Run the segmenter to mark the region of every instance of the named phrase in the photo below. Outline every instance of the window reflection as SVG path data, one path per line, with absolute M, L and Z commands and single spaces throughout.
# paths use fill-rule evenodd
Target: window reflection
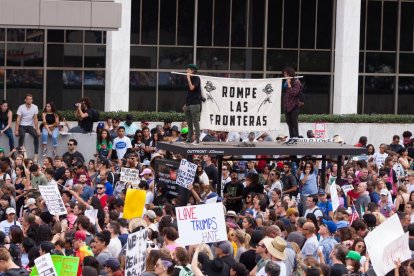
M 157 48 L 155 47 L 145 47 L 133 46 L 131 47 L 130 58 L 130 67 L 133 68 L 137 68 L 156 69 L 157 67 Z
M 49 44 L 47 50 L 48 48 L 48 66 L 53 67 L 82 67 L 82 57 L 83 49 L 82 45 L 55 44 Z
M 33 99 L 35 104 L 39 106 L 43 106 L 43 70 L 24 70 L 10 69 L 6 71 L 6 96 L 12 108 L 17 108 L 23 102 L 25 95 L 29 93 L 33 95 Z
M 131 110 L 135 110 L 156 111 L 156 84 L 157 72 L 130 72 L 130 85 L 129 108 Z
M 105 46 L 85 45 L 84 48 L 84 67 L 88 67 L 105 68 L 105 62 L 106 48 Z
M 268 50 L 267 55 L 267 70 L 270 71 L 281 71 L 284 67 L 289 66 L 294 67 L 292 68 L 297 68 L 298 51 L 292 50 Z
M 263 70 L 263 50 L 253 50 L 249 49 L 245 50 L 241 49 L 233 49 L 231 52 L 231 70 L 243 70 L 252 71 Z
M 100 110 L 104 110 L 105 96 L 104 98 L 105 92 L 105 71 L 84 71 L 84 97 L 88 97 L 91 99 L 93 107 Z
M 394 113 L 394 97 L 395 77 L 386 77 L 370 76 L 366 76 L 365 79 L 365 95 L 364 112 L 368 114 L 372 113 L 383 114 L 389 114 Z M 381 103 L 379 105 L 378 99 L 381 99 Z
M 412 114 L 412 101 L 414 94 L 414 77 L 401 77 L 399 78 L 398 97 L 398 114 Z
M 46 85 L 47 91 L 47 101 L 53 101 L 55 105 L 58 110 L 69 110 L 73 109 L 73 104 L 77 102 L 82 96 L 82 71 L 74 71 L 70 70 L 66 71 L 56 70 L 47 70 L 47 81 Z
M 9 43 L 7 46 L 7 66 L 43 66 L 43 45 L 39 44 L 28 44 L 18 43 L 20 44 Z
M 31 42 L 44 42 L 44 30 L 34 29 L 27 29 L 26 32 L 26 41 Z
M 182 108 L 185 103 L 185 98 L 187 90 L 186 81 L 186 77 L 183 75 L 179 75 L 171 74 L 168 72 L 160 72 L 159 75 L 159 82 L 158 89 L 159 87 L 158 102 L 158 111 L 164 112 L 173 111 L 182 112 Z
M 101 44 L 102 42 L 102 31 L 85 31 L 85 43 L 92 43 Z
M 5 44 L 1 42 L 0 43 L 0 66 L 4 66 L 5 64 Z
M 69 43 L 82 43 L 83 41 L 83 31 L 77 30 L 66 30 L 66 42 Z
M 7 29 L 7 41 L 19 41 L 23 42 L 25 39 L 25 30 L 23 29 Z
M 191 48 L 166 48 L 160 47 L 159 52 L 160 58 L 159 63 L 159 67 L 162 69 L 185 69 L 188 64 L 193 62 L 193 49 Z
M 197 52 L 197 63 L 200 67 L 200 69 L 215 70 L 228 70 L 229 60 L 229 50 L 227 49 L 199 48 Z

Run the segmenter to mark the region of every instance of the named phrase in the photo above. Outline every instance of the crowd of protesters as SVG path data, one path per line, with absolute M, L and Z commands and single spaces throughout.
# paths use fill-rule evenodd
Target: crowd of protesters
M 179 154 L 165 152 L 156 147 L 159 140 L 177 143 L 189 141 L 187 124 L 173 125 L 169 121 L 150 130 L 148 122 L 135 123 L 129 114 L 124 120 L 112 118 L 98 124 L 95 159 L 87 161 L 77 147 L 81 141 L 69 139 L 67 151 L 62 156 L 46 157 L 41 163 L 28 157 L 22 147 L 15 149 L 12 144 L 10 154 L 0 151 L 0 269 L 3 275 L 28 275 L 33 268 L 35 259 L 44 254 L 74 256 L 81 258 L 77 275 L 124 275 L 127 235 L 145 227 L 148 231 L 146 269 L 141 275 L 272 275 L 373 275 L 372 263 L 363 238 L 393 214 L 398 214 L 402 227 L 410 236 L 409 248 L 414 251 L 414 201 L 413 140 L 409 131 L 402 133 L 403 140 L 396 134 L 390 144 L 384 143 L 377 149 L 369 144 L 365 136 L 356 141 L 345 141 L 367 149 L 367 155 L 345 157 L 341 171 L 333 160 L 326 163 L 325 179 L 321 178 L 321 162 L 314 156 L 258 156 L 249 161 L 232 161 L 230 157 L 224 160 L 219 174 L 215 157 L 208 155 L 194 156 L 193 162 L 197 164 L 197 173 L 187 198 L 172 198 L 165 183 L 155 181 L 154 163 L 156 159 L 168 158 L 181 159 Z M 217 195 L 225 210 L 228 240 L 216 243 L 181 247 L 175 211 L 176 206 L 201 204 Z M 139 169 L 141 180 L 137 188 L 147 191 L 143 218 L 135 218 L 129 221 L 122 217 L 127 190 L 133 186 L 120 180 L 121 168 Z M 68 215 L 52 216 L 37 188 L 42 185 L 57 185 Z M 199 137 L 203 141 L 241 141 L 240 133 L 206 131 Z M 395 259 L 396 268 L 389 275 L 414 275 L 414 262 Z M 259 143 L 274 140 L 267 133 L 257 137 L 251 132 L 245 142 Z M 340 206 L 334 211 L 330 196 L 332 184 L 336 188 Z M 98 209 L 96 223 L 92 224 L 84 211 Z M 53 112 L 50 104 L 45 109 L 44 117 Z M 46 126 L 46 133 L 53 136 L 54 128 Z M 287 136 L 279 135 L 275 141 L 284 141 Z

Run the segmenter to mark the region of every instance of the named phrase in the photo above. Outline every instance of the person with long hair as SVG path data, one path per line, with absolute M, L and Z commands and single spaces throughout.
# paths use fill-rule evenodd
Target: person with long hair
M 13 116 L 12 112 L 9 108 L 7 101 L 3 100 L 1 101 L 0 110 L 0 135 L 4 134 L 8 137 L 10 150 L 11 152 L 14 148 L 14 141 L 13 132 L 11 128 L 12 126 L 12 116 Z
M 47 156 L 47 148 L 48 136 L 52 136 L 53 146 L 53 155 L 56 156 L 56 150 L 58 145 L 59 123 L 59 117 L 56 112 L 55 106 L 52 102 L 48 102 L 45 106 L 42 113 L 42 126 L 41 124 L 42 132 L 42 153 L 43 157 Z
M 236 229 L 231 237 L 233 242 L 235 242 L 237 246 L 237 251 L 235 255 L 235 260 L 238 261 L 240 260 L 240 255 L 245 252 L 249 249 L 249 245 L 251 237 L 246 231 L 239 229 Z
M 94 238 L 95 245 L 95 249 L 97 253 L 96 255 L 96 259 L 102 267 L 104 266 L 106 261 L 110 258 L 113 257 L 107 248 L 110 242 L 111 236 L 111 234 L 106 230 L 96 234 Z
M 143 276 L 155 276 L 155 266 L 160 256 L 161 252 L 160 250 L 155 249 L 151 249 L 147 254 L 145 271 L 140 275 Z
M 155 265 L 154 273 L 158 276 L 167 276 L 172 275 L 172 274 L 174 270 L 174 263 L 172 259 L 167 255 L 163 253 L 161 253 Z
M 97 152 L 96 153 L 98 159 L 106 159 L 110 160 L 111 159 L 112 151 L 112 140 L 109 131 L 106 129 L 102 129 L 98 134 L 97 138 L 96 147 Z
M 17 214 L 20 214 L 20 210 L 21 208 L 24 204 L 24 197 L 26 193 L 25 190 L 28 190 L 30 187 L 30 182 L 29 178 L 26 178 L 26 175 L 30 175 L 30 173 L 24 166 L 20 165 L 18 165 L 15 170 L 16 174 L 16 179 L 14 185 L 16 193 L 16 199 L 15 197 L 16 203 L 16 208 Z
M 299 95 L 302 89 L 302 85 L 300 81 L 296 77 L 295 79 L 296 74 L 293 68 L 287 67 L 282 70 L 282 74 L 286 79 L 283 84 L 283 91 L 285 92 L 283 108 L 285 113 L 286 122 L 288 126 L 289 130 L 289 135 L 291 138 L 299 136 L 298 119 L 299 111 Z

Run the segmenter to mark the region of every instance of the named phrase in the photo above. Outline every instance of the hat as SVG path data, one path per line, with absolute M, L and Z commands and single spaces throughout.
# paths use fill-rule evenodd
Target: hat
M 326 195 L 326 191 L 323 189 L 319 189 L 318 194 L 319 195 Z
M 336 222 L 336 224 L 337 230 L 348 227 L 348 225 L 346 221 L 340 221 Z
M 251 238 L 249 244 L 251 247 L 255 248 L 259 242 L 263 239 L 263 232 L 260 230 L 254 230 L 251 235 Z
M 195 64 L 188 64 L 187 68 L 194 70 L 198 70 L 198 66 Z
M 146 228 L 147 227 L 147 223 L 144 219 L 140 218 L 134 218 L 130 220 L 128 227 L 129 232 L 132 233 L 134 229 L 141 226 Z
M 288 208 L 288 210 L 286 212 L 286 216 L 289 217 L 291 215 L 296 214 L 294 215 L 299 215 L 298 211 L 294 208 Z
M 177 126 L 175 124 L 171 129 L 171 131 L 173 131 L 180 132 Z
M 133 120 L 133 116 L 131 114 L 127 114 L 126 117 L 126 121 L 132 121 Z
M 280 134 L 276 137 L 276 141 L 284 139 L 286 139 L 288 136 L 284 134 Z
M 76 231 L 75 235 L 74 236 L 74 240 L 80 240 L 85 241 L 86 239 L 86 233 L 82 231 Z
M 103 122 L 99 122 L 97 125 L 98 130 L 100 128 L 104 128 L 104 123 Z
M 221 242 L 220 242 L 216 244 L 215 243 L 215 247 L 216 247 L 222 250 L 225 255 L 229 255 L 231 252 L 232 246 L 230 242 L 228 241 L 223 241 Z
M 276 258 L 281 260 L 285 260 L 286 258 L 286 251 L 285 251 L 287 243 L 284 239 L 278 236 L 279 237 L 274 238 L 274 239 L 267 237 L 263 239 L 263 242 L 266 247 L 266 248 L 271 255 Z
M 143 176 L 147 174 L 152 174 L 152 170 L 148 168 L 145 168 L 140 175 L 141 176 Z
M 34 198 L 28 198 L 27 202 L 26 200 L 26 205 L 24 205 L 25 208 L 29 207 L 31 205 L 36 204 L 36 199 Z
M 359 262 L 361 260 L 361 256 L 360 253 L 356 252 L 357 251 L 350 250 L 346 256 L 346 259 L 348 259 L 348 258 Z
M 109 267 L 110 268 L 114 271 L 119 269 L 120 268 L 120 264 L 118 260 L 116 258 L 112 258 L 112 257 L 108 259 L 107 259 L 105 263 L 105 267 Z
M 142 164 L 145 166 L 149 166 L 150 165 L 150 161 L 147 159 L 145 159 Z
M 387 189 L 381 189 L 380 194 L 381 195 L 388 196 L 388 192 L 389 193 Z
M 248 214 L 252 216 L 254 215 L 254 214 L 253 210 L 249 208 L 250 209 L 246 209 L 244 212 L 244 215 Z
M 182 128 L 181 131 L 182 134 L 187 134 L 188 132 L 188 127 L 184 127 L 186 128 Z
M 327 221 L 329 220 L 322 219 L 323 225 L 328 229 L 331 234 L 332 234 L 336 233 L 337 229 L 337 225 L 332 221 Z
M 0 146 L 0 153 L 3 152 L 4 153 L 5 152 L 4 148 L 1 148 Z
M 147 210 L 145 213 L 146 216 L 151 219 L 155 219 L 156 217 L 156 215 L 154 211 L 152 210 Z
M 6 209 L 6 213 L 7 215 L 12 214 L 16 214 L 16 212 L 14 208 L 10 207 Z
M 231 217 L 237 217 L 237 215 L 235 211 L 229 210 L 228 212 L 227 210 L 226 216 Z

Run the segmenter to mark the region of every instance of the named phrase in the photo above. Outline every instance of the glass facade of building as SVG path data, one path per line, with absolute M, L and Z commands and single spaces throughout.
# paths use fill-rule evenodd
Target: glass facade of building
M 170 111 L 180 111 L 184 103 L 185 87 L 185 77 L 170 73 L 174 71 L 182 71 L 188 63 L 197 63 L 200 67 L 200 74 L 230 77 L 255 78 L 279 77 L 283 66 L 293 66 L 303 77 L 307 99 L 303 113 L 331 113 L 333 98 L 336 0 L 132 0 L 131 27 L 130 85 L 129 110 Z M 105 73 L 105 32 L 58 30 L 0 29 L 0 97 L 5 97 L 14 107 L 26 92 L 34 94 L 37 104 L 53 100 L 59 109 L 71 109 L 74 102 L 82 96 L 90 96 L 98 109 L 104 109 Z M 361 13 L 359 85 L 358 113 L 412 113 L 408 105 L 414 98 L 414 39 L 413 35 L 414 1 L 402 0 L 362 0 Z

